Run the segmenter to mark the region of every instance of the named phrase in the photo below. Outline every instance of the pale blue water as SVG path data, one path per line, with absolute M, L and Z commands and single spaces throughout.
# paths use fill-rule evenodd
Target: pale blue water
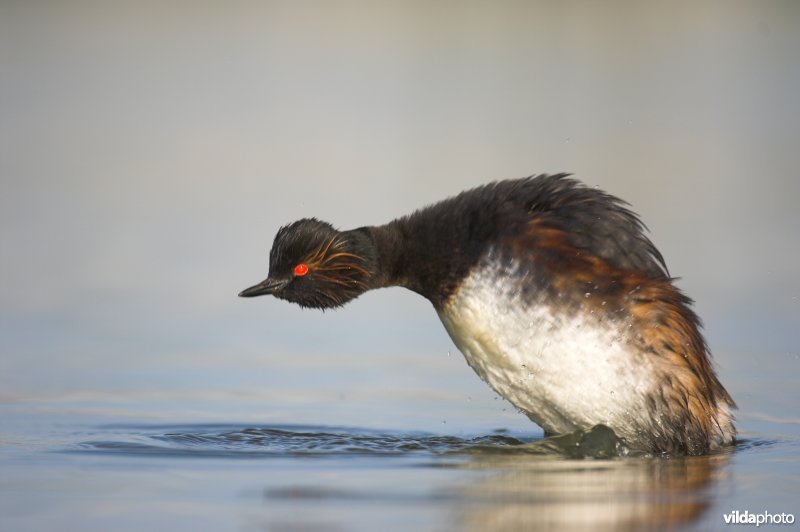
M 705 457 L 668 458 L 566 459 L 560 456 L 527 454 L 523 445 L 541 439 L 541 433 L 531 424 L 529 430 L 481 430 L 448 432 L 446 423 L 435 430 L 421 430 L 408 420 L 406 430 L 268 422 L 189 423 L 177 418 L 166 421 L 121 421 L 100 413 L 103 404 L 73 399 L 62 403 L 5 402 L 0 409 L 0 531 L 79 530 L 465 530 L 583 529 L 628 530 L 669 527 L 691 530 L 726 530 L 722 515 L 733 510 L 798 514 L 800 493 L 800 429 L 796 419 L 770 419 L 750 411 L 740 412 L 742 440 L 736 447 Z M 138 400 L 142 417 L 155 403 Z M 128 419 L 137 401 L 126 404 Z M 215 416 L 210 402 L 208 419 Z

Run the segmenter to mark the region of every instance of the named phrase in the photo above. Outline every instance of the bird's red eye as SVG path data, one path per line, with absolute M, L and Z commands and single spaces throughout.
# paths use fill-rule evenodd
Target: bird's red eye
M 297 265 L 294 269 L 294 275 L 297 276 L 303 276 L 307 274 L 309 270 L 308 266 L 302 263 Z

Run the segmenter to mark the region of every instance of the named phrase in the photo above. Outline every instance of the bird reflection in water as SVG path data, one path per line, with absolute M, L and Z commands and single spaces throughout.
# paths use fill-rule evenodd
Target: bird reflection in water
M 686 457 L 631 457 L 606 460 L 570 460 L 524 453 L 507 454 L 479 453 L 462 467 L 485 469 L 487 474 L 476 482 L 458 489 L 455 520 L 460 530 L 635 530 L 684 526 L 697 521 L 708 509 L 714 493 L 713 487 L 724 474 L 731 451 L 722 451 L 711 455 Z

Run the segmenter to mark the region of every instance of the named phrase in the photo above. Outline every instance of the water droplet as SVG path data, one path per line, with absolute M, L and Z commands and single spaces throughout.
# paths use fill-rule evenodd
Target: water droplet
M 448 351 L 447 354 L 448 357 L 452 356 L 451 355 L 451 351 Z
M 591 295 L 591 293 L 587 292 L 584 294 L 585 298 L 589 298 Z
M 605 306 L 607 303 L 604 299 L 601 303 L 601 306 Z

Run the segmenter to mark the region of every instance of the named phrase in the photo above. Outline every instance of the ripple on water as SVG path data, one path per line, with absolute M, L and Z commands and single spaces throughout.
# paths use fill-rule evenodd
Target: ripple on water
M 228 458 L 367 455 L 398 456 L 402 455 L 489 454 L 531 454 L 572 458 L 611 458 L 630 455 L 630 452 L 611 430 L 601 425 L 590 430 L 541 440 L 521 439 L 501 432 L 473 437 L 463 437 L 422 433 L 385 432 L 353 428 L 310 426 L 241 427 L 217 426 L 159 427 L 111 427 L 104 434 L 114 434 L 114 439 L 106 438 L 79 442 L 68 450 L 75 452 L 160 456 L 204 456 Z
M 103 439 L 84 441 L 73 446 L 69 451 L 117 454 L 178 456 L 259 457 L 369 455 L 441 454 L 459 452 L 480 446 L 512 448 L 523 445 L 525 441 L 503 434 L 496 434 L 467 438 L 419 433 L 384 432 L 361 429 L 312 426 L 249 427 L 243 428 L 216 426 L 190 426 L 186 427 L 113 427 L 114 439 Z

